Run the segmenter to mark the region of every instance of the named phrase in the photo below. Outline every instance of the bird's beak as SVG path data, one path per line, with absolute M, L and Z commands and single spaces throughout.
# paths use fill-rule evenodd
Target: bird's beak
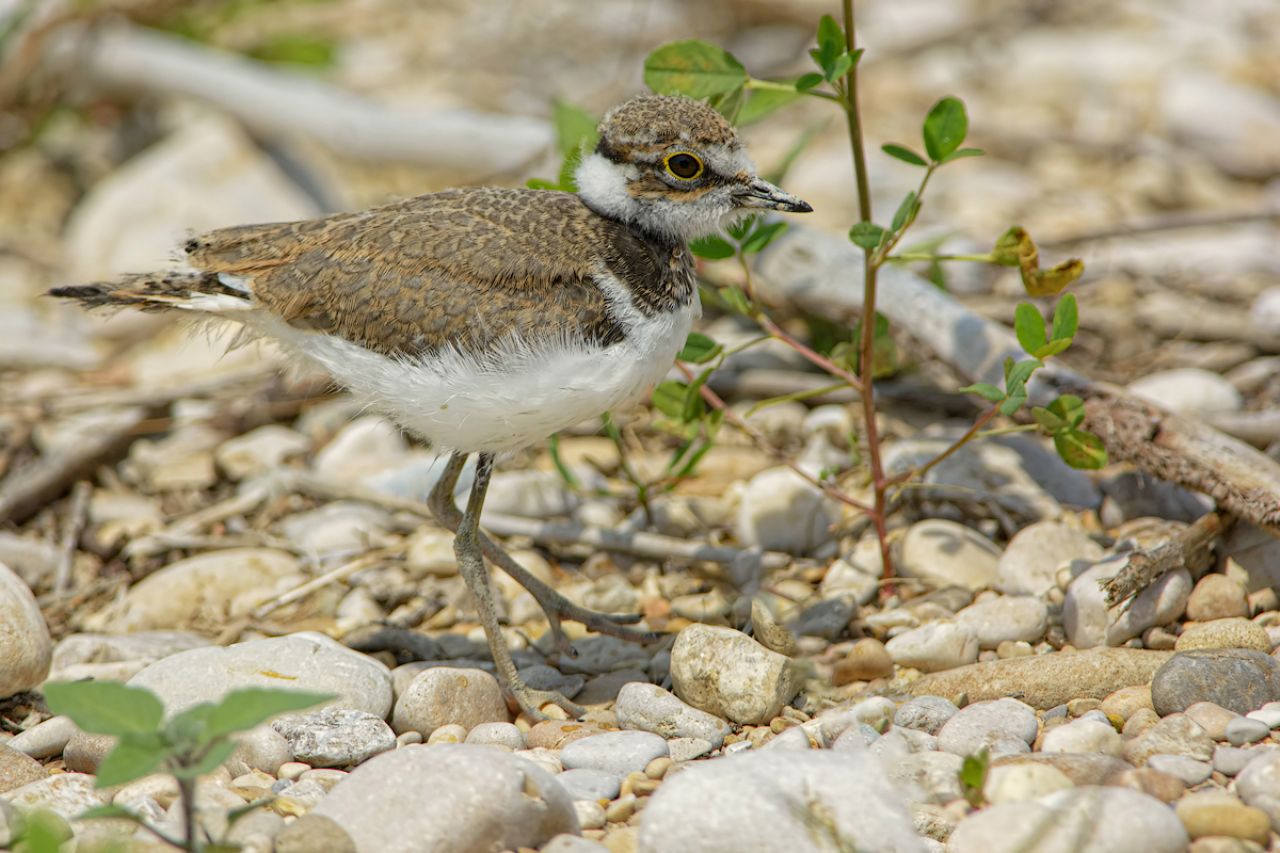
M 737 197 L 738 206 L 748 208 L 758 208 L 797 213 L 811 212 L 813 208 L 810 204 L 784 191 L 775 185 L 760 178 L 754 178 Z

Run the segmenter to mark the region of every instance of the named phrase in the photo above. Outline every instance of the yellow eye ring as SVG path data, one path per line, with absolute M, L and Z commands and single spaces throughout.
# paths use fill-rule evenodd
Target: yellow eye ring
M 690 181 L 701 177 L 705 170 L 704 162 L 695 154 L 685 151 L 677 151 L 666 156 L 663 161 L 664 168 L 670 176 L 683 181 Z

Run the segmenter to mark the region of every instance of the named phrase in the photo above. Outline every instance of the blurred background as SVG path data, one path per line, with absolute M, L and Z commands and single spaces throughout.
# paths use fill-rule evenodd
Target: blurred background
M 559 162 L 550 118 L 557 99 L 597 113 L 641 89 L 643 58 L 672 39 L 701 38 L 728 47 L 757 78 L 803 74 L 819 16 L 840 10 L 820 0 L 0 0 L 0 369 L 22 369 L 0 385 L 10 402 L 65 381 L 64 369 L 108 371 L 119 382 L 162 383 L 233 370 L 262 357 L 254 351 L 230 354 L 152 318 L 124 315 L 106 322 L 38 297 L 47 287 L 163 266 L 185 234 L 219 226 L 313 216 L 466 183 L 521 184 L 532 176 L 553 176 Z M 860 0 L 859 41 L 867 49 L 861 81 L 876 211 L 885 220 L 917 175 L 877 150 L 882 141 L 918 145 L 920 120 L 935 99 L 951 93 L 967 102 L 973 143 L 989 155 L 951 167 L 933 184 L 919 235 L 947 236 L 952 251 L 982 250 L 1011 223 L 1027 227 L 1053 263 L 1070 252 L 1089 265 L 1080 289 L 1085 340 L 1072 353 L 1097 377 L 1124 380 L 1156 368 L 1188 365 L 1226 371 L 1274 348 L 1280 336 L 1280 268 L 1275 211 L 1280 205 L 1280 12 L 1273 0 L 1073 0 Z M 826 104 L 805 100 L 744 129 L 757 164 L 773 170 L 803 135 L 811 138 L 784 181 L 817 209 L 807 222 L 841 234 L 856 217 L 844 123 Z M 1009 317 L 1017 276 L 956 267 L 945 283 L 988 314 Z

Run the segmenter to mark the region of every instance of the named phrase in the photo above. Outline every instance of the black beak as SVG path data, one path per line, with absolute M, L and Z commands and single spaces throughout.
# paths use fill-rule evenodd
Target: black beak
M 739 207 L 768 209 L 796 213 L 806 213 L 814 210 L 810 204 L 784 191 L 775 185 L 760 178 L 755 178 L 738 197 Z

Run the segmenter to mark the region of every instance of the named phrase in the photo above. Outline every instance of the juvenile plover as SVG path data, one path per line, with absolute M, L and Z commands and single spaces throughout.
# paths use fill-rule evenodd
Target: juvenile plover
M 632 402 L 666 374 L 701 311 L 688 240 L 716 232 L 737 216 L 760 209 L 807 213 L 811 206 L 759 177 L 732 125 L 705 103 L 682 97 L 645 95 L 609 110 L 599 125 L 599 143 L 576 170 L 578 193 L 491 188 L 456 189 L 424 195 L 374 209 L 297 222 L 224 228 L 186 242 L 187 268 L 126 276 L 114 282 L 55 288 L 51 295 L 76 299 L 85 306 L 175 310 L 235 322 L 322 368 L 370 408 L 452 455 L 429 500 L 437 519 L 454 533 L 459 569 L 474 597 L 498 673 L 522 708 L 535 719 L 547 701 L 579 714 L 581 709 L 556 692 L 532 690 L 520 680 L 500 629 L 481 553 L 528 588 L 546 612 L 557 641 L 564 642 L 560 618 L 577 620 L 594 630 L 641 641 L 652 635 L 625 626 L 639 617 L 606 615 L 579 608 L 518 565 L 477 529 L 495 453 L 528 446 L 559 430 Z M 478 453 L 474 482 L 464 511 L 452 499 L 465 459 Z

